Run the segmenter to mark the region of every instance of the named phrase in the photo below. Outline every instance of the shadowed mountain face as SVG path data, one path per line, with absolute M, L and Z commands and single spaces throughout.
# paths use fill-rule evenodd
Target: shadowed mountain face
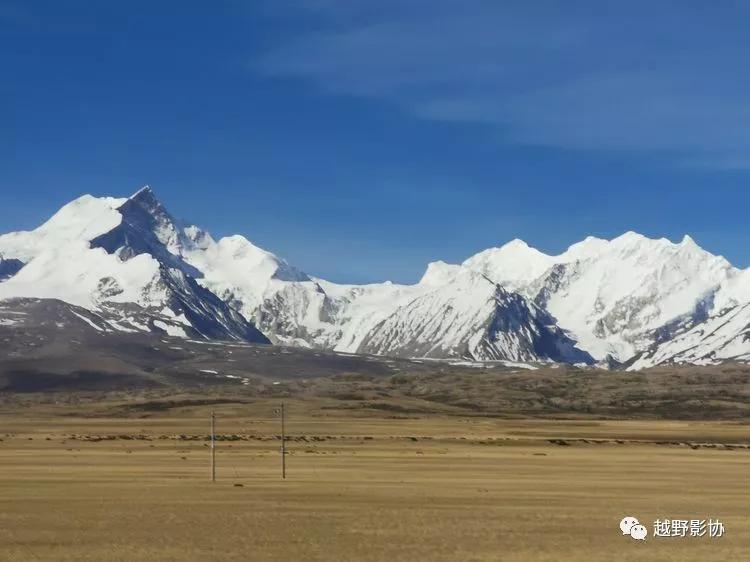
M 17 259 L 4 259 L 0 254 L 0 282 L 10 278 L 20 271 L 24 264 L 23 262 Z
M 152 290 L 156 288 L 165 295 L 164 304 L 177 317 L 185 319 L 185 324 L 201 337 L 222 340 L 238 339 L 249 342 L 270 343 L 268 339 L 239 313 L 212 292 L 198 284 L 195 279 L 202 276 L 201 271 L 186 263 L 179 255 L 172 252 L 193 243 L 182 231 L 175 220 L 155 197 L 151 189 L 146 186 L 116 210 L 122 215 L 122 222 L 112 230 L 93 239 L 90 244 L 91 249 L 102 248 L 125 262 L 142 254 L 147 254 L 159 262 L 158 279 L 152 280 Z
M 111 254 L 116 254 L 125 261 L 141 254 L 149 254 L 159 261 L 164 267 L 178 269 L 187 275 L 197 278 L 201 276 L 201 272 L 183 261 L 179 255 L 172 252 L 191 243 L 181 230 L 177 222 L 157 199 L 150 187 L 145 187 L 123 203 L 117 210 L 122 216 L 122 220 L 118 226 L 90 241 L 90 248 L 102 248 Z
M 254 325 L 246 320 L 242 315 L 213 293 L 197 283 L 195 279 L 179 270 L 166 268 L 163 265 L 160 269 L 161 278 L 167 290 L 168 298 L 166 305 L 179 316 L 184 316 L 191 327 L 199 334 L 207 339 L 220 340 L 238 339 L 245 342 L 266 343 L 271 343 Z
M 572 363 L 591 363 L 591 356 L 575 348 L 575 342 L 554 324 L 554 319 L 518 294 L 508 292 L 480 275 L 472 274 L 471 307 L 457 305 L 461 300 L 461 285 L 454 285 L 427 293 L 414 299 L 377 325 L 360 344 L 358 351 L 372 354 L 438 358 L 448 356 L 470 358 L 474 360 L 494 360 L 535 361 L 541 357 L 556 361 Z

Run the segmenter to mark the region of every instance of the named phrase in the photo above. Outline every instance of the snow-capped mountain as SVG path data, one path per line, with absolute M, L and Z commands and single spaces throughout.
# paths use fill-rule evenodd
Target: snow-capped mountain
M 5 259 L 15 259 L 23 265 L 0 283 L 0 299 L 16 297 L 56 299 L 97 312 L 105 320 L 126 331 L 152 331 L 187 337 L 200 337 L 269 342 L 263 335 L 239 313 L 195 280 L 198 271 L 185 264 L 171 250 L 188 238 L 170 238 L 177 229 L 173 220 L 156 200 L 150 189 L 144 189 L 127 199 L 82 197 L 65 206 L 48 221 L 35 231 L 11 233 L 0 237 L 0 249 Z
M 579 350 L 548 314 L 520 295 L 506 291 L 484 275 L 459 266 L 431 265 L 420 283 L 413 285 L 379 284 L 360 286 L 340 285 L 313 278 L 238 235 L 215 240 L 207 232 L 174 219 L 148 187 L 125 199 L 82 197 L 67 205 L 37 230 L 0 236 L 0 252 L 21 265 L 0 284 L 0 299 L 16 297 L 58 299 L 94 312 L 109 326 L 130 330 L 150 330 L 188 337 L 231 338 L 265 342 L 264 331 L 274 342 L 351 352 L 485 359 L 591 361 L 590 355 Z
M 420 283 L 411 286 L 388 283 L 359 286 L 341 285 L 310 277 L 238 236 L 208 243 L 202 250 L 184 253 L 185 259 L 205 274 L 199 281 L 240 310 L 276 342 L 354 353 L 365 353 L 406 357 L 467 358 L 478 360 L 567 360 L 575 362 L 592 361 L 588 354 L 575 348 L 575 343 L 555 325 L 554 320 L 521 295 L 509 293 L 483 275 L 466 268 L 432 263 Z
M 514 287 L 556 318 L 560 327 L 572 334 L 582 348 L 598 359 L 611 358 L 620 362 L 625 362 L 658 344 L 671 341 L 689 326 L 700 323 L 728 307 L 750 302 L 750 290 L 743 291 L 743 273 L 724 259 L 703 250 L 687 235 L 679 244 L 663 239 L 653 240 L 631 231 L 611 241 L 590 237 L 557 256 L 547 256 L 517 240 L 501 248 L 482 252 L 468 259 L 464 264 L 486 274 L 496 281 Z M 660 355 L 642 356 L 638 364 L 643 367 L 679 358 L 663 347 Z
M 682 317 L 673 322 L 662 327 L 654 333 L 652 338 L 654 343 L 631 359 L 629 363 L 631 369 L 637 369 L 663 363 L 712 364 L 727 360 L 750 361 L 750 270 L 735 271 L 706 299 L 699 303 L 695 314 Z
M 605 362 L 640 368 L 667 362 L 712 362 L 750 359 L 750 271 L 736 269 L 723 258 L 705 251 L 687 236 L 679 243 L 650 239 L 632 232 L 609 241 L 590 237 L 557 256 L 544 254 L 519 240 L 478 253 L 459 265 L 432 262 L 418 284 L 401 285 L 388 282 L 366 285 L 343 285 L 312 277 L 239 235 L 215 240 L 202 229 L 174 219 L 148 186 L 127 199 L 82 197 L 66 205 L 37 230 L 0 235 L 0 298 L 57 299 L 86 310 L 102 330 L 147 331 L 193 338 L 226 339 L 277 343 L 347 352 L 415 357 L 526 361 Z
M 476 360 L 495 360 L 534 361 L 541 357 L 564 362 L 586 362 L 591 360 L 589 355 L 575 348 L 575 344 L 555 324 L 554 319 L 519 294 L 509 292 L 483 275 L 465 267 L 442 264 L 431 264 L 420 284 L 424 287 L 417 296 L 401 306 L 370 330 L 359 345 L 357 351 L 376 354 L 418 357 L 470 357 Z

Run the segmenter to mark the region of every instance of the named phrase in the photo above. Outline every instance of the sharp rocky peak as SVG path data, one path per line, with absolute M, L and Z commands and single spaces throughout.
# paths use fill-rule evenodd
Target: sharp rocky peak
M 192 243 L 179 224 L 156 197 L 152 189 L 147 185 L 125 201 L 117 210 L 122 217 L 121 222 L 111 230 L 93 239 L 90 244 L 92 248 L 102 248 L 110 254 L 116 253 L 125 260 L 144 253 L 148 253 L 168 267 L 178 269 L 196 278 L 202 277 L 200 271 L 185 262 L 181 256 L 181 250 Z
M 134 200 L 145 200 L 147 199 L 156 200 L 155 194 L 153 190 L 149 185 L 145 185 L 127 199 Z
M 149 185 L 145 186 L 128 198 L 118 210 L 124 215 L 129 212 L 138 211 L 144 212 L 151 216 L 154 220 L 174 222 L 173 218 L 169 213 L 166 208 L 159 200 Z

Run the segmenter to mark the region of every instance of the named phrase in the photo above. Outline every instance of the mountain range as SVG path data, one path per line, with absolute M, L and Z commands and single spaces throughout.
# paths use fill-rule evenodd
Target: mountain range
M 144 332 L 185 338 L 270 343 L 349 353 L 432 359 L 490 361 L 584 363 L 636 369 L 671 363 L 707 364 L 750 359 L 750 270 L 735 269 L 727 260 L 703 250 L 688 235 L 678 244 L 629 232 L 612 240 L 589 237 L 556 257 L 542 253 L 519 240 L 478 253 L 460 264 L 430 263 L 418 284 L 402 285 L 389 282 L 365 285 L 336 284 L 310 275 L 238 235 L 214 240 L 208 232 L 173 217 L 148 186 L 128 198 L 82 196 L 66 205 L 37 229 L 0 235 L 0 298 L 6 313 L 14 302 L 51 299 L 70 305 L 70 313 L 104 336 L 109 332 Z

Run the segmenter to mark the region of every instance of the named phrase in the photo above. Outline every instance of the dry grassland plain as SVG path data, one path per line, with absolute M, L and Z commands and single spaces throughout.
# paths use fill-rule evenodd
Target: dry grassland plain
M 400 415 L 389 412 L 340 410 L 332 400 L 288 400 L 288 479 L 280 479 L 278 400 L 260 399 L 241 404 L 172 403 L 169 408 L 110 410 L 103 406 L 3 405 L 0 416 L 0 559 L 18 561 L 212 560 L 341 561 L 651 560 L 750 561 L 750 424 L 734 421 L 632 421 L 516 419 L 436 414 Z M 661 519 L 721 519 L 727 531 L 722 538 L 654 538 L 653 521 Z M 650 530 L 646 542 L 638 542 L 620 533 L 619 522 L 626 514 L 639 518 Z M 210 483 L 208 434 L 210 410 L 217 412 L 217 482 Z M 115 410 L 128 414 L 104 415 Z

